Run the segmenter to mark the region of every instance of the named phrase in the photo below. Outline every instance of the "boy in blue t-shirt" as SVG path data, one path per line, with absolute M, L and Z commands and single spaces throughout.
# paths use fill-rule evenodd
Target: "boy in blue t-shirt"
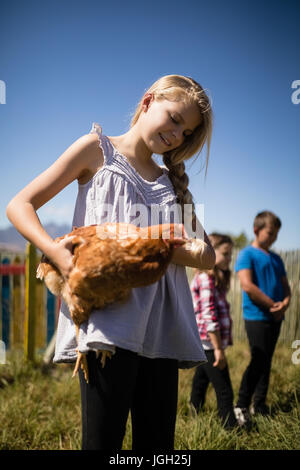
M 260 213 L 255 217 L 254 224 L 255 241 L 240 252 L 235 265 L 235 270 L 238 274 L 243 292 L 243 315 L 251 352 L 251 360 L 243 376 L 239 392 L 238 401 L 235 408 L 235 415 L 240 425 L 246 425 L 250 423 L 250 419 L 248 410 L 253 396 L 254 413 L 269 414 L 269 410 L 266 404 L 266 398 L 268 387 L 272 358 L 279 335 L 281 324 L 290 301 L 291 294 L 284 265 L 279 255 L 269 250 L 277 238 L 278 232 L 281 226 L 281 220 L 271 212 L 265 211 Z

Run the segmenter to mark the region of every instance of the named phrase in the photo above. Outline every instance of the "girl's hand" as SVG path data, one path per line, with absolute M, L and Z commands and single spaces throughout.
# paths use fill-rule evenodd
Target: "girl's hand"
M 75 237 L 73 236 L 62 239 L 57 243 L 55 243 L 51 257 L 52 262 L 56 265 L 63 277 L 67 280 L 74 266 L 72 261 L 73 257 L 72 252 L 73 247 L 72 240 Z
M 218 367 L 221 371 L 222 370 L 226 367 L 227 363 L 224 351 L 221 349 L 214 349 L 215 362 L 213 364 L 214 367 Z

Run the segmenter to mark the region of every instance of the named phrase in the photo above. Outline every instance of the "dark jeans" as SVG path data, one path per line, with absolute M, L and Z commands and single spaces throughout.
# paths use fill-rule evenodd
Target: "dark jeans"
M 233 410 L 233 393 L 228 366 L 227 366 L 222 370 L 212 365 L 215 361 L 213 350 L 204 350 L 208 360 L 206 364 L 198 366 L 193 379 L 191 396 L 190 400 L 197 412 L 203 407 L 205 400 L 206 393 L 209 383 L 211 382 L 215 390 L 217 401 L 218 413 L 225 427 L 231 427 L 236 425 L 236 421 Z
M 242 378 L 237 405 L 238 407 L 245 408 L 249 407 L 253 394 L 254 407 L 258 407 L 265 404 L 268 389 L 272 358 L 280 332 L 281 322 L 249 321 L 245 320 L 245 326 L 249 342 L 251 353 L 251 360 Z
M 82 450 L 121 450 L 129 411 L 131 409 L 132 429 L 132 449 L 137 451 L 146 450 L 173 450 L 176 418 L 178 389 L 178 361 L 170 359 L 149 359 L 127 350 L 116 348 L 116 352 L 111 359 L 107 359 L 104 369 L 101 367 L 100 360 L 94 352 L 89 352 L 87 356 L 89 372 L 89 385 L 85 381 L 82 371 L 79 372 L 82 410 Z

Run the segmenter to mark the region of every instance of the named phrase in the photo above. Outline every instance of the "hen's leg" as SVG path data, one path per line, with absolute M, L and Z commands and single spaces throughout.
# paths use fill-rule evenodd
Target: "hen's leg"
M 78 371 L 80 365 L 81 369 L 82 368 L 86 382 L 88 383 L 89 382 L 88 377 L 88 366 L 87 361 L 86 354 L 79 352 L 78 347 L 77 350 L 77 358 L 72 377 L 74 377 Z M 77 325 L 75 325 L 76 330 L 77 344 L 78 346 L 79 344 L 79 326 Z
M 102 368 L 104 368 L 106 362 L 106 358 L 112 359 L 111 358 L 112 354 L 111 351 L 105 350 L 97 350 L 96 355 L 98 359 L 100 352 L 101 354 L 101 360 L 100 360 Z

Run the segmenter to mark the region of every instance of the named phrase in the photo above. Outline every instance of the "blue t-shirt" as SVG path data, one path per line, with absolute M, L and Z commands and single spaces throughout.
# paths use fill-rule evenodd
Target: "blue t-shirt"
M 260 249 L 252 246 L 249 246 L 241 250 L 236 261 L 235 270 L 237 272 L 243 269 L 252 269 L 252 282 L 256 285 L 275 302 L 282 301 L 284 297 L 284 292 L 282 282 L 282 277 L 286 275 L 285 267 L 279 255 L 271 251 L 267 253 Z M 274 317 L 268 310 L 254 303 L 250 298 L 247 293 L 243 291 L 243 316 L 245 320 L 274 321 Z

